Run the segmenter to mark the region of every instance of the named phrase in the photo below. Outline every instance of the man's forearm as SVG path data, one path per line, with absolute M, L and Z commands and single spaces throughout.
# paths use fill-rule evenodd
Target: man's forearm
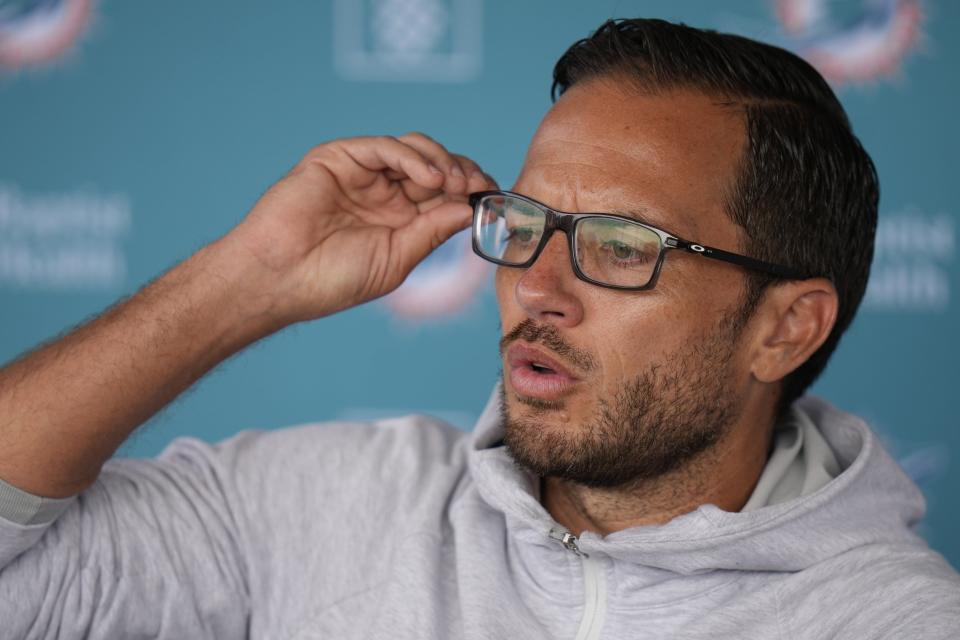
M 249 262 L 237 259 L 225 241 L 208 246 L 136 294 L 63 337 L 33 351 L 0 370 L 0 479 L 32 494 L 53 498 L 73 495 L 94 482 L 104 462 L 136 427 L 143 423 L 213 367 L 248 344 L 282 327 L 271 315 L 266 296 L 254 296 L 249 292 L 267 290 L 248 282 L 257 275 L 243 266 Z

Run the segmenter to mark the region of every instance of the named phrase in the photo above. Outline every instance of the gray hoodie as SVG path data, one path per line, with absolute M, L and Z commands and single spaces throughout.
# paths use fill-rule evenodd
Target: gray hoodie
M 806 398 L 794 406 L 821 435 L 835 472 L 817 474 L 771 459 L 746 510 L 733 514 L 708 503 L 663 525 L 632 528 L 603 537 L 586 532 L 575 544 L 537 501 L 537 480 L 515 466 L 502 445 L 495 394 L 471 436 L 430 418 L 415 416 L 369 424 L 328 423 L 268 432 L 245 432 L 213 447 L 194 439 L 179 439 L 155 460 L 111 460 L 91 489 L 66 502 L 49 502 L 25 494 L 0 500 L 0 516 L 0 638 L 407 638 L 724 638 L 789 639 L 960 638 L 960 576 L 912 530 L 924 513 L 924 498 L 863 422 L 816 399 Z

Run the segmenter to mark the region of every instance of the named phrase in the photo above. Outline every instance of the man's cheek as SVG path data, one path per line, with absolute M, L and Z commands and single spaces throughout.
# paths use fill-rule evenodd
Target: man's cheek
M 508 332 L 515 322 L 511 322 L 508 327 L 508 320 L 512 319 L 514 314 L 518 314 L 519 308 L 516 303 L 515 290 L 517 278 L 513 272 L 521 272 L 517 269 L 509 269 L 505 267 L 497 267 L 494 280 L 497 300 L 503 325 L 504 333 Z

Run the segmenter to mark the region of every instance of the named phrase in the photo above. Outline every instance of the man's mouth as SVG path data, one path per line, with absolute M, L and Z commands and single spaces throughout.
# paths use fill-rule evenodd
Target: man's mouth
M 506 352 L 510 384 L 515 392 L 523 396 L 545 399 L 556 399 L 570 392 L 570 390 L 581 380 L 557 359 L 538 348 L 516 341 Z

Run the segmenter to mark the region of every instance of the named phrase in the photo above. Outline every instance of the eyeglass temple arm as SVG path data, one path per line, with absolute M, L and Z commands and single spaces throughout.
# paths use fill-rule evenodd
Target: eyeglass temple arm
M 725 251 L 721 249 L 695 243 L 678 238 L 667 238 L 665 243 L 668 246 L 706 257 L 735 264 L 742 267 L 767 273 L 788 279 L 805 279 L 807 276 L 791 268 L 762 261 L 738 254 Z

